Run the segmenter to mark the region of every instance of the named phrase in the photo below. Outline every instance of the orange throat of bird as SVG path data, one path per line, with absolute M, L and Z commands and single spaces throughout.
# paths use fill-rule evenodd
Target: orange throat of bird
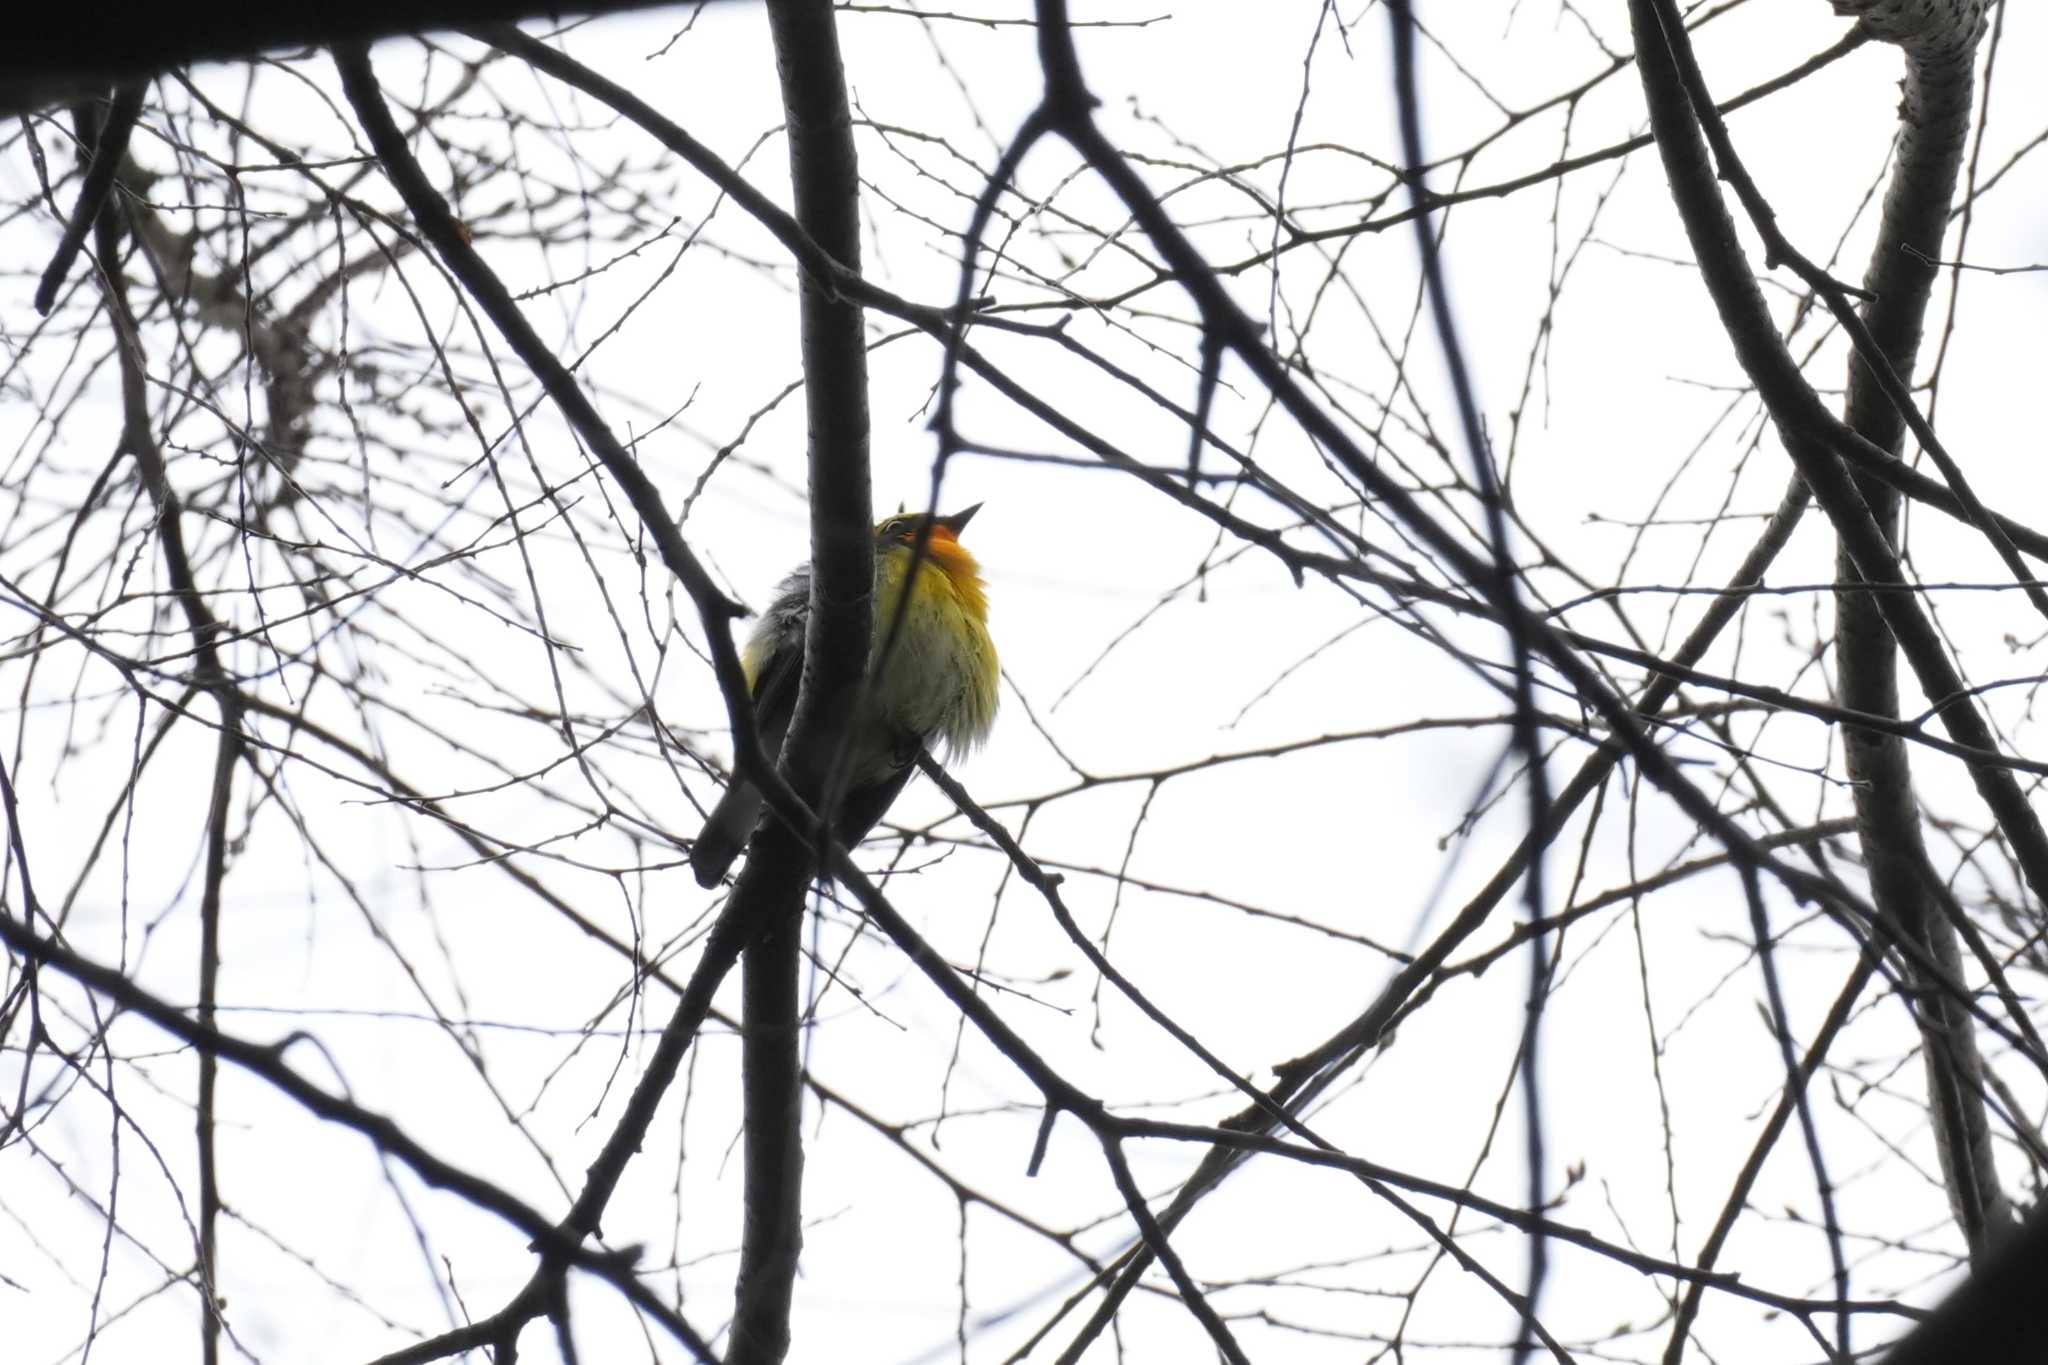
M 928 567 L 936 569 L 944 576 L 963 609 L 978 621 L 987 619 L 987 600 L 978 562 L 947 527 L 935 527 L 926 547 L 925 558 Z

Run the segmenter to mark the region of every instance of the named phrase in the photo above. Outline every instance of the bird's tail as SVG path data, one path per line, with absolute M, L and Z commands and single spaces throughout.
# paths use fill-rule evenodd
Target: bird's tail
M 707 819 L 691 850 L 690 861 L 699 886 L 707 888 L 716 886 L 752 835 L 763 806 L 763 796 L 753 783 L 735 778 Z

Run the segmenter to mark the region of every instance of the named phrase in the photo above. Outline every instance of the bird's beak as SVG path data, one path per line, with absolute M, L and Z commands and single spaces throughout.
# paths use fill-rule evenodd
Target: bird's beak
M 977 503 L 949 516 L 934 518 L 934 525 L 948 529 L 957 536 L 979 510 L 982 504 Z

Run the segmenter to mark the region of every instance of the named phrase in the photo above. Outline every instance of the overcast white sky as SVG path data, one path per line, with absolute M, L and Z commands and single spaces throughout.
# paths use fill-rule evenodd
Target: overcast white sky
M 1519 788 L 1468 824 L 1505 752 L 1499 725 L 1332 745 L 1150 783 L 1106 783 L 1027 811 L 1027 799 L 1214 755 L 1445 716 L 1496 717 L 1507 703 L 1472 670 L 1330 585 L 1218 540 L 1213 525 L 1105 471 L 965 456 L 945 472 L 942 509 L 984 503 L 966 541 L 982 557 L 1007 674 L 993 742 L 955 771 L 1034 856 L 1068 870 L 1067 902 L 1151 996 L 1242 1074 L 1268 1082 L 1354 1014 L 1494 870 L 1523 827 Z M 309 857 L 273 799 L 227 883 L 222 1021 L 545 1209 L 565 1208 L 673 998 L 664 989 L 624 1006 L 626 966 L 429 823 L 304 763 L 287 768 L 291 799 L 334 862 Z M 1451 217 L 1446 260 L 1491 440 L 1512 447 L 1516 503 L 1550 550 L 1591 582 L 1719 584 L 1782 491 L 1788 468 L 1740 378 L 1646 152 Z M 464 820 L 517 844 L 546 845 L 519 862 L 615 934 L 668 946 L 713 905 L 667 851 L 592 824 L 592 791 L 555 730 L 556 684 L 529 618 L 532 581 L 555 638 L 573 647 L 560 694 L 592 719 L 628 722 L 643 687 L 676 729 L 723 759 L 721 711 L 685 598 L 642 576 L 613 520 L 624 503 L 585 477 L 567 486 L 589 554 L 555 526 L 483 560 L 513 599 L 485 610 L 472 584 L 436 569 L 383 588 L 332 656 L 372 678 L 394 701 L 374 722 L 388 758 Z M 1550 1184 L 1558 1218 L 1655 1255 L 1694 1253 L 1781 1082 L 1733 877 L 1708 875 L 1588 919 L 1570 938 L 1544 1030 Z M 647 232 L 541 252 L 483 233 L 487 256 L 518 291 L 642 249 L 575 286 L 528 300 L 672 501 L 798 375 L 793 278 L 771 241 L 727 204 L 686 252 L 712 197 L 648 139 L 509 61 L 461 106 L 482 115 L 500 102 L 589 125 L 565 153 L 527 131 L 518 154 L 535 175 L 590 190 L 592 169 L 627 161 L 651 188 Z M 239 1075 L 224 1079 L 228 1320 L 238 1348 L 265 1362 L 361 1361 L 501 1305 L 532 1268 L 522 1237 L 405 1176 L 388 1181 L 362 1140 L 329 1131 Z M 1396 159 L 1385 15 L 1313 4 L 1085 7 L 1098 18 L 1151 19 L 1082 35 L 1103 122 L 1156 188 L 1303 147 L 1287 177 L 1288 204 L 1334 224 L 1386 179 L 1358 158 Z M 809 1128 L 794 1362 L 951 1360 L 963 1278 L 972 1322 L 969 1360 L 996 1361 L 1078 1284 L 1072 1257 L 976 1206 L 963 1271 L 955 1201 L 925 1171 L 831 1106 Z M 1068 1228 L 1116 1211 L 1101 1158 L 1077 1124 L 1056 1128 L 1044 1171 L 1033 1180 L 1034 1095 L 908 965 L 841 909 L 823 917 L 812 1070 L 977 1187 L 1048 1224 Z M 850 82 L 865 120 L 867 272 L 912 300 L 948 302 L 955 286 L 953 231 L 1038 87 L 1031 29 L 850 12 L 842 17 Z M 1212 1124 L 1239 1106 L 1197 1061 L 1102 986 L 1005 862 L 986 850 L 913 849 L 892 899 L 958 965 L 982 963 L 1002 1014 L 1081 1087 L 1129 1109 Z M 1343 1176 L 1260 1161 L 1236 1175 L 1175 1240 L 1205 1282 L 1284 1276 L 1304 1284 L 1217 1295 L 1257 1361 L 1364 1360 L 1429 1260 L 1422 1238 Z M 1519 1100 L 1488 1137 L 1512 1077 L 1527 965 L 1518 955 L 1435 996 L 1314 1118 L 1354 1154 L 1510 1202 L 1523 1198 Z M 1415 429 L 1424 420 L 1463 459 L 1430 340 L 1398 394 L 1385 348 L 1411 326 L 1416 242 L 1405 226 L 1286 256 L 1232 278 L 1363 430 L 1390 404 L 1385 457 L 1441 475 Z M 90 1315 L 114 1167 L 105 1106 L 76 1094 L 0 1156 L 0 1360 L 75 1361 Z M 195 1358 L 189 1290 L 151 1294 L 191 1260 L 190 1057 L 137 1023 L 101 1362 Z M 727 1313 L 738 1241 L 737 1041 L 710 1031 L 604 1222 L 621 1243 L 682 1263 L 683 1312 L 711 1332 Z M 1734 118 L 1731 128 L 1787 232 L 1859 277 L 1871 229 L 1860 208 L 1887 163 L 1898 54 L 1872 46 Z M 756 6 L 725 4 L 594 22 L 562 42 L 640 93 L 781 199 L 787 176 L 766 22 Z M 46 903 L 68 891 L 133 759 L 138 710 L 111 669 L 54 649 L 31 681 L 20 656 L 0 656 L 0 697 L 20 698 L 20 740 L 6 758 L 24 799 L 23 834 Z M 184 726 L 141 782 L 124 854 L 78 890 L 69 941 L 172 999 L 191 999 L 209 731 Z M 1630 46 L 1620 6 L 1424 5 L 1426 133 L 1435 154 L 1591 77 Z M 1820 1107 L 1862 1296 L 1928 1299 L 1958 1247 L 1917 1106 L 1914 1060 L 1860 1101 Z M 1966 284 L 1936 417 L 1987 503 L 2037 507 L 2043 274 L 1972 278 Z M 0 396 L 0 450 L 68 472 L 0 486 L 14 526 L 84 487 L 111 449 L 119 408 L 111 364 L 51 436 L 35 407 L 63 378 L 65 351 L 27 338 L 34 277 L 55 241 L 48 212 L 1 227 L 15 269 L 0 284 L 10 346 L 31 358 Z M 775 406 L 720 469 L 684 522 L 685 535 L 741 600 L 757 606 L 805 549 L 802 406 Z M 1113 229 L 1121 220 L 1072 156 L 1042 148 L 1025 163 L 1035 214 L 1014 245 L 1077 295 L 1103 297 L 1145 277 L 1059 215 Z M 1585 1360 L 1653 1357 L 1667 1312 L 1658 1282 L 1561 1248 L 1545 1319 Z M 1185 427 L 1045 342 L 979 336 L 1025 382 L 1142 460 L 1177 465 Z M 875 496 L 880 509 L 927 499 L 934 440 L 925 427 L 939 350 L 911 335 L 872 353 Z M 1713 849 L 1666 801 L 1616 786 L 1572 888 L 1581 828 L 1550 864 L 1552 906 Z M 477 534 L 503 505 L 429 388 L 364 419 L 407 434 L 376 476 L 409 482 L 412 509 L 442 506 Z M 1788 1294 L 1830 1293 L 1796 1140 L 1773 1159 L 1723 1265 Z M 1640 132 L 1641 95 L 1630 69 L 1494 141 L 1463 173 L 1467 185 L 1503 180 Z M 1698 49 L 1725 96 L 1797 65 L 1845 30 L 1820 0 L 1763 0 L 1705 27 Z M 1197 335 L 1171 289 L 1125 313 L 1074 311 L 1071 332 L 1191 402 Z M 1825 595 L 1775 599 L 1705 666 L 1824 696 L 1824 673 L 1802 669 L 1832 608 Z M 1409 1359 L 1493 1361 L 1513 1317 L 1497 1296 L 1448 1265 L 1417 1297 Z M 1213 421 L 1265 466 L 1326 505 L 1349 495 L 1240 369 L 1226 368 Z M 275 137 L 332 158 L 354 149 L 321 57 L 264 72 L 245 116 Z M 1996 167 L 2048 126 L 2041 15 L 2012 7 L 1981 164 Z M 610 797 L 686 839 L 709 778 L 654 755 L 643 723 L 600 751 Z M 1969 258 L 1993 266 L 2048 260 L 2039 158 L 2023 159 L 1983 202 Z M 1847 811 L 1819 723 L 1743 723 L 1805 821 Z M 1782 1314 L 1710 1297 L 1701 1335 L 1718 1360 L 1809 1361 L 1813 1339 Z M 1959 598 L 1943 612 L 1980 681 L 2038 671 L 2005 597 Z M 1246 196 L 1211 180 L 1168 199 L 1213 260 L 1264 249 L 1274 230 Z M 420 327 L 406 292 L 370 278 L 350 291 L 348 328 L 367 365 L 406 373 Z M 1849 971 L 1845 940 L 1822 923 L 1796 933 L 1784 954 L 1795 1026 L 1806 1036 Z M 646 1339 L 610 1289 L 580 1284 L 573 1300 L 583 1360 L 682 1359 Z M 1123 1326 L 1134 1362 L 1208 1359 L 1200 1327 L 1163 1296 L 1138 1296 Z M 961 411 L 966 433 L 992 445 L 1074 457 L 1082 452 L 971 383 Z M 1915 518 L 1921 573 L 1956 582 L 2001 576 L 1995 559 L 1933 518 Z M 1837 1051 L 1853 1061 L 1904 1055 L 1912 1032 L 1896 1001 L 1871 1006 Z M 328 481 L 336 544 L 344 526 L 401 564 L 419 549 Z M 1833 545 L 1816 517 L 1773 571 L 1773 583 L 1826 583 Z M 50 550 L 25 531 L 0 539 L 1 620 Z M 1937 811 L 1976 820 L 1962 769 L 1915 756 Z M 1141 1185 L 1169 1191 L 1200 1153 L 1153 1143 L 1132 1149 Z M 581 468 L 573 442 L 545 412 L 526 445 L 553 480 Z M 417 104 L 423 67 L 408 41 L 374 53 L 393 98 Z M 1631 606 L 1653 646 L 1681 636 L 1700 606 Z M 1522 1243 L 1498 1231 L 1466 1237 L 1494 1272 L 1518 1284 Z M 190 130 L 146 111 L 134 153 L 148 165 Z M 443 290 L 408 257 L 423 308 L 466 351 Z M 1492 630 L 1430 615 L 1460 645 L 1492 660 L 1506 647 Z M 332 724 L 363 723 L 302 670 L 282 670 Z M 1632 531 L 1664 496 L 1661 516 L 1738 515 L 1704 539 L 1697 524 Z M 29 195 L 34 175 L 18 138 L 0 162 L 10 202 Z M 922 827 L 946 812 L 915 783 L 891 819 Z M 1129 1220 L 1109 1217 L 1078 1237 L 1092 1255 L 1114 1254 Z M 456 200 L 479 220 L 512 195 L 502 176 Z M 1704 743 L 1677 748 L 1716 791 L 1725 756 Z M 2023 752 L 2026 689 L 1992 702 Z M 314 449 L 353 460 L 341 420 L 323 417 Z M 199 83 L 240 107 L 240 70 L 209 69 Z M 1246 491 L 1239 510 L 1262 525 L 1288 524 L 1275 504 Z M 1052 293 L 1011 275 L 990 290 L 1001 304 Z M 1832 335 L 1812 368 L 1832 388 L 1844 369 Z M 154 196 L 175 227 L 214 211 Z M 517 445 L 502 464 L 529 497 L 535 481 Z M 1552 279 L 1572 258 L 1534 369 Z M 1561 569 L 1540 578 L 1552 602 L 1578 591 Z M 1243 178 L 1278 195 L 1280 170 L 1264 161 Z M 1369 510 L 1352 522 L 1407 559 Z M 1568 624 L 1618 634 L 1604 607 Z M 1570 745 L 1552 766 L 1561 783 L 1586 750 Z M 553 1359 L 542 1327 L 521 1359 Z M 426 69 L 429 90 L 456 78 L 445 61 Z

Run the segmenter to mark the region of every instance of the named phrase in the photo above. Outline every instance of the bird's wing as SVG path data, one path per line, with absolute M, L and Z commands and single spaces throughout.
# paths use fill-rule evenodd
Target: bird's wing
M 893 803 L 916 770 L 914 764 L 902 768 L 880 783 L 849 790 L 841 801 L 834 824 L 835 834 L 841 843 L 850 849 L 858 845 Z
M 798 629 L 765 659 L 755 680 L 753 695 L 756 720 L 765 754 L 770 763 L 776 762 L 793 716 L 802 676 L 804 654 L 802 630 Z
M 804 637 L 802 615 L 794 615 L 780 634 L 780 644 L 763 660 L 754 690 L 755 712 L 764 748 L 771 762 L 777 760 L 793 716 L 803 671 Z M 851 789 L 842 798 L 834 822 L 835 836 L 849 848 L 857 846 L 892 804 L 915 771 L 914 765 L 906 765 L 878 784 Z
M 807 569 L 801 569 L 786 579 L 749 643 L 748 657 L 756 722 L 765 755 L 772 764 L 778 760 L 793 717 L 803 673 L 808 605 Z M 908 763 L 879 783 L 847 791 L 833 820 L 836 835 L 848 848 L 858 844 L 886 812 L 916 770 Z M 716 850 L 722 861 L 710 879 L 714 881 L 751 833 L 753 818 L 747 818 L 728 852 L 722 839 Z M 750 814 L 759 810 L 759 794 L 748 790 L 739 798 L 751 801 Z
M 802 674 L 805 598 L 795 598 L 792 605 L 772 608 L 762 627 L 748 643 L 744 663 L 749 675 L 757 729 L 766 758 L 771 765 L 777 761 L 792 718 Z M 764 797 L 753 783 L 736 776 L 706 821 L 692 847 L 691 863 L 700 886 L 716 886 L 752 835 L 760 817 Z

